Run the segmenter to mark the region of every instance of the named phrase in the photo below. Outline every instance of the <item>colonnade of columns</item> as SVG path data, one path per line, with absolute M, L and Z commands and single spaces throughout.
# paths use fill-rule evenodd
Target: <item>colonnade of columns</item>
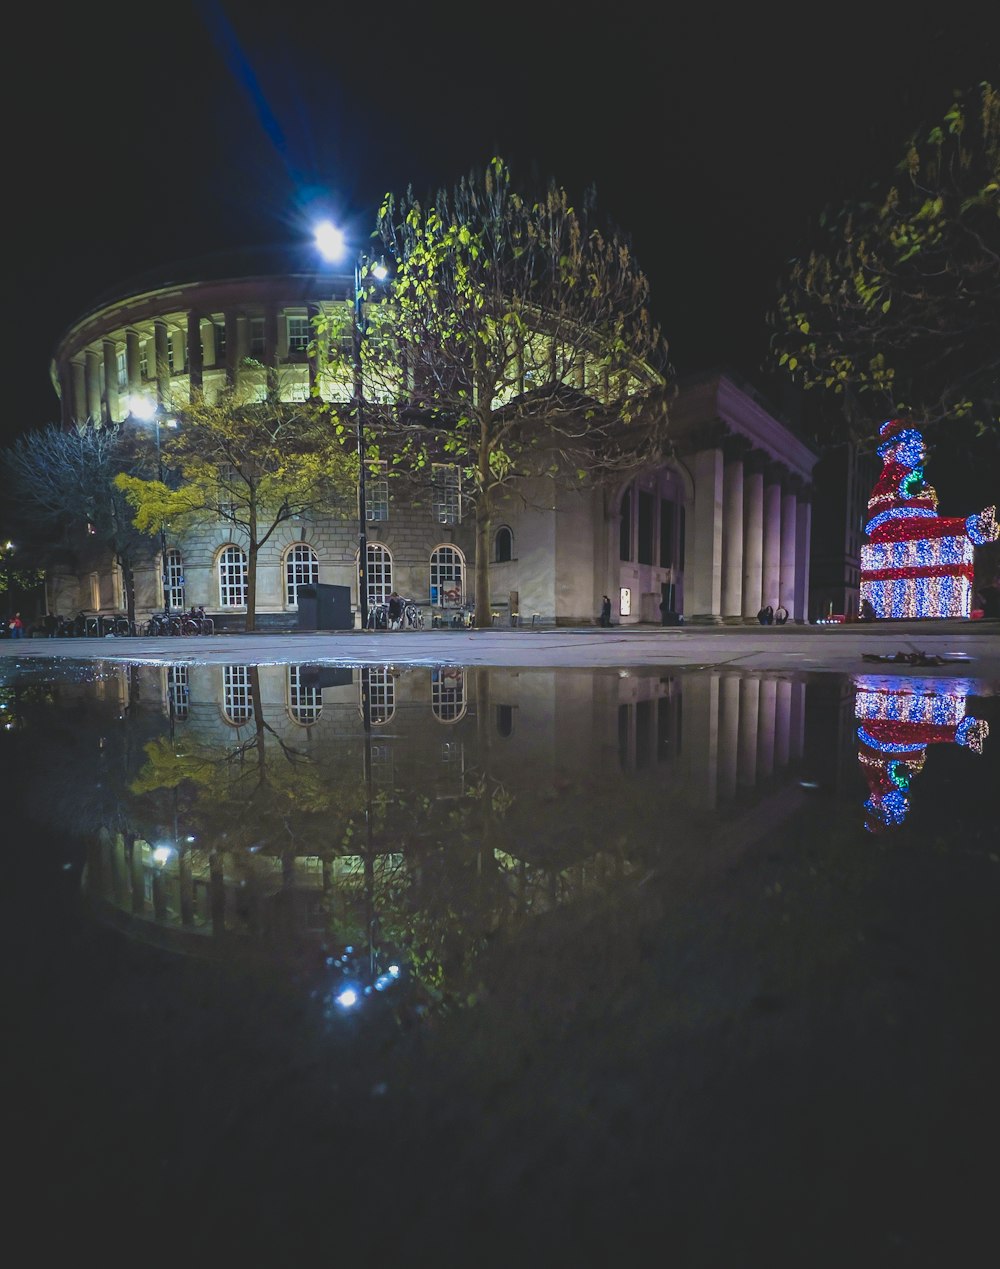
M 692 765 L 690 785 L 700 804 L 711 810 L 735 799 L 741 790 L 754 789 L 802 758 L 804 743 L 805 713 L 805 682 L 777 675 L 751 675 L 714 672 L 685 680 L 685 754 Z
M 125 381 L 120 380 L 118 350 L 122 334 L 105 336 L 98 347 L 88 348 L 59 367 L 62 422 L 67 426 L 84 419 L 121 422 L 128 413 L 128 397 L 141 392 L 155 392 L 159 401 L 169 400 L 173 367 L 183 367 L 193 390 L 202 387 L 206 367 L 219 367 L 220 345 L 224 345 L 224 366 L 227 382 L 234 383 L 239 365 L 250 353 L 252 315 L 263 319 L 264 349 L 260 360 L 267 366 L 277 365 L 285 346 L 280 329 L 281 305 L 268 305 L 258 314 L 226 309 L 220 332 L 210 316 L 193 309 L 170 320 L 154 318 L 145 377 L 142 364 L 142 341 L 149 338 L 133 327 L 125 327 Z M 313 358 L 309 362 L 310 383 L 314 383 L 317 370 Z M 306 310 L 311 318 L 319 311 L 315 303 Z
M 807 621 L 811 510 L 807 483 L 736 435 L 721 447 L 696 454 L 693 463 L 695 483 L 695 531 L 694 570 L 687 615 L 689 621 L 737 624 L 755 621 L 761 607 L 784 605 L 792 622 Z

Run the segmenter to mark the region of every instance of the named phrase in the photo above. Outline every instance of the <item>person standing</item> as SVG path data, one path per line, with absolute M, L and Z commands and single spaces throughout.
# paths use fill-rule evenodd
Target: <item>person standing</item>
M 402 597 L 393 589 L 388 598 L 387 616 L 389 629 L 401 628 L 404 605 Z
M 16 612 L 9 623 L 10 637 L 15 639 L 23 637 L 23 624 L 20 612 Z
M 611 601 L 609 596 L 605 594 L 602 599 L 601 613 L 600 618 L 600 625 L 606 628 L 611 626 Z

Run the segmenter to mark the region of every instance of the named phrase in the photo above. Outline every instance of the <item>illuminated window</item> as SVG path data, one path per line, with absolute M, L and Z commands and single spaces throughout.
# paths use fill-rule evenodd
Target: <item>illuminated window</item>
M 123 391 L 127 389 L 128 385 L 127 358 L 125 350 L 117 352 L 117 384 L 119 391 Z
M 220 606 L 224 608 L 245 607 L 247 599 L 247 561 L 245 552 L 237 546 L 228 546 L 220 554 L 218 562 Z
M 461 521 L 460 477 L 458 465 L 452 464 L 435 464 L 433 468 L 433 503 L 435 519 L 440 523 L 455 524 Z
M 251 358 L 263 362 L 265 355 L 265 328 L 264 317 L 251 317 L 249 325 L 249 354 Z
M 185 595 L 182 554 L 176 549 L 169 549 L 166 553 L 166 557 L 164 569 L 164 604 L 172 610 L 184 609 L 185 605 Z
M 432 553 L 430 559 L 430 604 L 446 607 L 460 607 L 463 603 L 465 593 L 464 578 L 465 564 L 463 554 L 456 548 L 449 545 L 437 547 Z
M 95 610 L 99 610 L 101 606 L 100 597 L 100 583 L 99 574 L 93 572 L 89 577 L 90 601 L 90 607 Z
M 386 602 L 393 587 L 392 578 L 392 557 L 382 545 L 369 543 L 367 547 L 367 590 L 369 607 Z
M 366 516 L 368 521 L 375 522 L 386 522 L 389 517 L 388 513 L 389 503 L 388 495 L 387 462 L 382 461 L 377 464 L 377 473 L 366 480 Z
M 319 581 L 318 557 L 312 547 L 304 543 L 297 543 L 286 553 L 285 560 L 286 607 L 298 607 L 298 588 L 302 585 L 316 585 Z
M 249 721 L 252 716 L 251 677 L 251 667 L 244 665 L 224 665 L 224 675 L 223 714 L 227 722 L 239 726 Z
M 302 316 L 289 316 L 287 320 L 288 336 L 288 350 L 290 354 L 304 354 L 307 350 L 312 337 L 311 323 L 308 317 Z
M 291 665 L 288 669 L 287 689 L 289 716 L 297 723 L 308 726 L 315 723 L 320 716 L 322 709 L 322 689 L 317 686 L 303 684 L 301 674 L 301 666 Z
M 494 543 L 494 562 L 507 562 L 513 559 L 513 541 L 512 532 L 508 526 L 502 526 L 497 531 Z
M 149 345 L 149 340 L 143 340 L 140 344 L 139 369 L 141 379 L 145 381 L 149 379 L 149 355 L 148 351 Z
M 174 665 L 167 668 L 167 690 L 168 706 L 171 716 L 178 720 L 184 720 L 188 719 L 190 694 L 189 675 L 189 667 L 185 665 Z

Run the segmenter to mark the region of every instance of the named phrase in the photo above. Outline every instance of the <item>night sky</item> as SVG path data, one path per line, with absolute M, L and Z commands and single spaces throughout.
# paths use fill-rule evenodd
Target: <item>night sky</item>
M 803 249 L 823 205 L 857 192 L 890 169 L 915 125 L 940 119 L 957 89 L 998 77 L 1000 16 L 983 17 L 984 7 L 947 6 L 923 26 L 910 9 L 858 16 L 800 7 L 780 20 L 761 7 L 699 5 L 697 15 L 666 5 L 356 5 L 259 5 L 177 0 L 167 6 L 28 7 L 18 45 L 9 45 L 8 186 L 10 314 L 3 440 L 58 418 L 47 363 L 60 334 L 103 293 L 136 274 L 226 247 L 309 242 L 314 214 L 322 209 L 366 239 L 385 191 L 425 193 L 502 154 L 520 184 L 554 176 L 575 197 L 594 184 L 599 208 L 629 233 L 680 374 L 729 365 L 764 389 L 765 316 L 783 260 Z

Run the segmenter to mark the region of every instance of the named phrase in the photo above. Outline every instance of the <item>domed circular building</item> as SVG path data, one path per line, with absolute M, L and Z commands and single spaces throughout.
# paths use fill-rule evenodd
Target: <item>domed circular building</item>
M 664 463 L 623 480 L 619 486 L 567 489 L 543 478 L 503 500 L 490 528 L 490 564 L 494 619 L 505 624 L 593 624 L 610 595 L 613 623 L 753 621 L 761 605 L 784 606 L 798 623 L 807 616 L 811 474 L 817 455 L 771 413 L 759 396 L 730 373 L 710 372 L 682 381 L 669 413 L 673 451 Z M 65 426 L 82 422 L 156 428 L 170 406 L 200 390 L 209 401 L 228 385 L 263 391 L 268 371 L 276 372 L 284 400 L 350 400 L 352 384 L 321 376 L 314 321 L 321 313 L 354 304 L 354 271 L 330 271 L 303 249 L 222 253 L 139 278 L 100 299 L 66 331 L 55 350 L 51 370 Z M 459 467 L 443 463 L 434 473 L 434 497 L 415 500 L 377 469 L 365 482 L 365 521 L 316 516 L 283 522 L 269 539 L 258 560 L 256 608 L 259 628 L 300 626 L 300 587 L 331 585 L 348 592 L 355 615 L 359 609 L 359 552 L 365 547 L 366 609 L 381 604 L 393 589 L 425 608 L 435 620 L 449 622 L 467 605 L 475 544 L 473 525 L 464 514 Z M 135 571 L 136 616 L 202 605 L 220 628 L 241 628 L 246 602 L 246 545 L 228 522 L 208 516 L 195 528 L 154 541 Z M 124 609 L 123 583 L 115 566 L 83 543 L 75 559 L 49 576 L 49 611 L 113 614 Z M 160 406 L 150 425 L 138 418 L 137 400 Z

